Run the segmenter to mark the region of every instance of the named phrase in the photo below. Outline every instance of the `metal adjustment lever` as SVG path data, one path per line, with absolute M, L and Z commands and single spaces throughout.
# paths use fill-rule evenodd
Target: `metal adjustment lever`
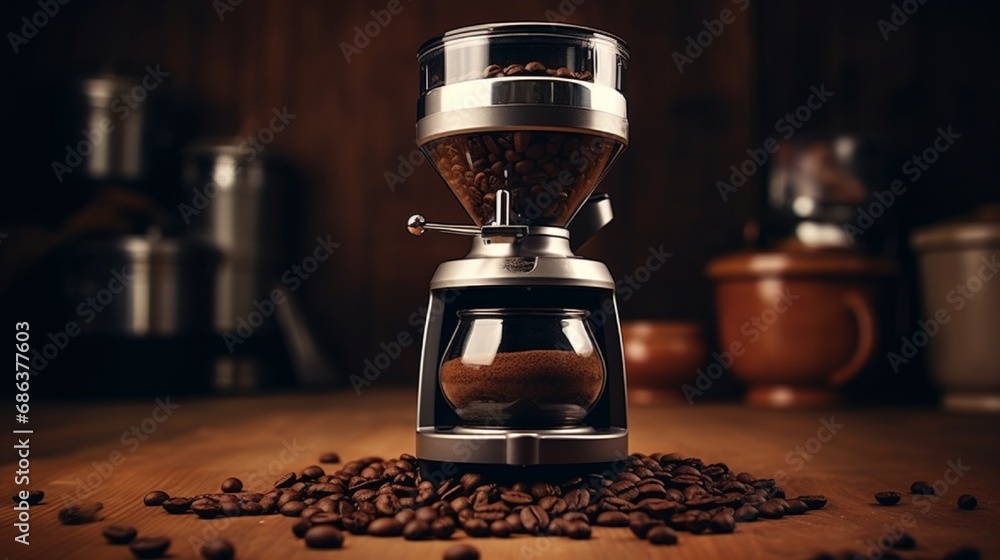
M 508 191 L 501 189 L 496 192 L 496 208 L 495 223 L 481 228 L 475 226 L 429 223 L 421 214 L 415 214 L 410 217 L 407 223 L 407 230 L 414 235 L 419 236 L 428 231 L 434 231 L 458 235 L 473 236 L 482 235 L 484 243 L 490 243 L 492 239 L 515 241 L 529 234 L 528 225 L 510 225 L 510 195 Z
M 502 242 L 514 242 L 529 234 L 528 226 L 511 224 L 510 193 L 505 189 L 498 189 L 495 194 L 496 196 L 495 201 L 496 207 L 494 224 L 482 227 L 482 232 L 483 242 L 489 244 L 494 240 Z
M 459 235 L 471 236 L 480 235 L 481 229 L 475 226 L 429 223 L 426 220 L 421 214 L 414 214 L 409 219 L 407 223 L 407 228 L 410 233 L 414 235 L 419 236 L 428 231 L 435 231 Z

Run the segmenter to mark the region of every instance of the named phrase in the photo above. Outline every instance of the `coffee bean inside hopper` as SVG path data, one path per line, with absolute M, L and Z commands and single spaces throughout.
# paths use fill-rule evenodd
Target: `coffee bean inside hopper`
M 496 191 L 502 189 L 510 193 L 512 211 L 527 223 L 564 226 L 575 211 L 591 193 L 619 147 L 615 140 L 586 134 L 538 131 L 519 131 L 515 132 L 490 132 L 461 136 L 452 136 L 429 143 L 424 147 L 443 178 L 478 225 L 490 224 L 495 218 Z

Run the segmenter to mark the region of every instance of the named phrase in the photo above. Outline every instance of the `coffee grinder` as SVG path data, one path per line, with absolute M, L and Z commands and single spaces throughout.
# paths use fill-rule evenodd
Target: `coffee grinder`
M 425 463 L 537 466 L 610 463 L 627 457 L 626 381 L 614 280 L 605 264 L 575 256 L 573 250 L 612 219 L 608 196 L 590 194 L 628 142 L 625 76 L 629 53 L 623 41 L 607 32 L 573 25 L 541 23 L 504 23 L 461 28 L 429 40 L 419 49 L 420 87 L 416 133 L 418 145 L 476 225 L 434 224 L 415 214 L 408 221 L 409 232 L 417 236 L 430 231 L 472 236 L 472 250 L 462 259 L 442 263 L 433 276 L 420 365 L 416 454 Z

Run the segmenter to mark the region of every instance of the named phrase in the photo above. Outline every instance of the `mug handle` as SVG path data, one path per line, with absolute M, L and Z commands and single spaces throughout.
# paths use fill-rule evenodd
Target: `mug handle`
M 878 326 L 878 319 L 863 298 L 855 292 L 850 292 L 844 296 L 844 302 L 850 310 L 857 324 L 859 341 L 855 352 L 849 361 L 832 374 L 828 381 L 831 386 L 837 387 L 845 383 L 857 375 L 870 360 L 876 349 Z

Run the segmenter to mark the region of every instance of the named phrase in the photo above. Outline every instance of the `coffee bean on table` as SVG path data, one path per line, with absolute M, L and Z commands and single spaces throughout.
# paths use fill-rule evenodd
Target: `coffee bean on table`
M 523 508 L 520 513 L 521 524 L 528 533 L 534 533 L 546 530 L 550 521 L 548 514 L 539 505 L 531 505 Z
M 786 501 L 788 505 L 786 513 L 792 515 L 801 515 L 805 513 L 810 509 L 808 505 L 804 502 L 796 499 Z
M 879 492 L 875 494 L 875 498 L 879 504 L 889 506 L 898 504 L 902 496 L 898 492 L 886 491 L 883 492 Z
M 138 537 L 131 541 L 129 548 L 134 556 L 141 559 L 148 558 L 160 558 L 165 554 L 171 543 L 170 539 L 163 537 Z
M 421 520 L 429 523 L 435 519 L 439 517 L 437 510 L 430 506 L 425 506 L 420 508 L 415 511 L 415 519 Z
M 666 526 L 656 526 L 649 530 L 646 537 L 652 544 L 661 545 L 672 545 L 677 543 L 678 539 L 676 531 Z
M 482 476 L 476 473 L 466 473 L 461 476 L 459 482 L 463 487 L 466 491 L 471 493 L 472 490 L 479 486 L 482 480 Z
M 911 484 L 910 491 L 912 494 L 925 495 L 933 495 L 935 492 L 933 487 L 929 485 L 924 481 L 917 481 Z
M 221 485 L 221 490 L 226 493 L 235 493 L 239 492 L 243 490 L 243 485 L 242 481 L 237 478 L 230 477 L 223 481 Z
M 904 533 L 898 537 L 897 537 L 893 545 L 893 548 L 903 550 L 913 550 L 916 546 L 916 542 L 915 538 L 911 535 L 907 533 Z
M 975 510 L 979 502 L 975 496 L 968 494 L 962 494 L 958 499 L 957 503 L 959 508 L 966 510 Z
M 110 544 L 127 544 L 133 540 L 137 535 L 137 531 L 134 527 L 117 525 L 111 525 L 106 527 L 102 530 L 102 534 Z
M 293 534 L 298 538 L 303 538 L 308 530 L 314 526 L 314 523 L 308 518 L 300 518 L 293 524 L 292 529 Z
M 480 560 L 480 554 L 478 549 L 468 544 L 459 544 L 450 547 L 444 551 L 443 560 Z
M 331 525 L 321 524 L 323 525 L 316 525 L 308 529 L 304 535 L 305 544 L 310 548 L 323 549 L 334 549 L 342 547 L 344 540 L 344 535 L 340 530 Z
M 206 519 L 211 519 L 217 517 L 221 511 L 221 507 L 218 501 L 207 498 L 203 498 L 194 501 L 190 506 L 190 510 L 196 514 L 199 518 Z
M 367 533 L 374 536 L 389 537 L 398 536 L 402 534 L 404 526 L 401 522 L 391 517 L 382 517 L 374 520 L 367 526 Z
M 562 518 L 551 519 L 547 529 L 546 534 L 552 536 L 564 536 L 568 530 L 569 524 L 570 522 Z
M 785 510 L 781 505 L 770 501 L 766 501 L 757 508 L 759 517 L 765 519 L 780 519 L 784 516 Z
M 699 534 L 708 529 L 711 521 L 711 517 L 707 512 L 695 510 L 688 513 L 688 517 L 685 526 L 686 530 L 694 534 Z
M 748 504 L 745 504 L 735 511 L 734 516 L 738 521 L 745 522 L 751 522 L 757 520 L 759 513 L 757 509 L 753 506 Z
M 315 525 L 323 524 L 338 525 L 342 524 L 343 516 L 337 513 L 329 512 L 319 512 L 307 518 Z
M 202 544 L 201 551 L 202 557 L 206 560 L 233 560 L 235 557 L 235 548 L 229 541 L 222 539 L 216 539 Z
M 315 515 L 323 512 L 321 509 L 313 505 L 309 505 L 304 509 L 300 512 L 299 516 L 303 518 L 309 518 Z M 302 503 L 308 503 L 306 500 Z
M 325 471 L 321 467 L 314 465 L 307 467 L 301 471 L 302 478 L 309 479 L 316 479 L 320 477 L 325 475 Z M 360 470 L 357 471 L 360 473 Z
M 13 494 L 13 500 L 15 504 L 17 504 L 24 500 L 29 505 L 36 505 L 42 502 L 44 498 L 44 491 L 28 491 L 26 498 L 22 500 L 20 496 L 20 492 Z
M 342 487 L 331 483 L 319 483 L 310 485 L 307 491 L 307 496 L 315 498 L 321 498 L 342 492 Z
M 712 517 L 709 524 L 709 530 L 714 533 L 730 533 L 734 532 L 736 525 L 736 521 L 733 515 L 726 513 L 719 513 Z
M 638 497 L 639 491 L 633 482 L 626 480 L 621 480 L 614 483 L 607 489 L 619 498 L 628 501 L 633 501 Z
M 530 494 L 537 499 L 540 499 L 549 496 L 554 495 L 558 489 L 554 486 L 548 483 L 538 482 L 530 486 Z M 520 139 L 524 138 L 523 142 L 528 142 L 527 138 L 530 137 L 530 133 L 514 133 L 515 144 Z
M 489 523 L 481 519 L 473 518 L 465 522 L 462 526 L 465 533 L 470 536 L 478 538 L 490 536 L 490 528 Z
M 981 551 L 977 548 L 967 546 L 953 550 L 946 554 L 945 560 L 980 560 L 982 556 Z
M 538 505 L 542 507 L 551 517 L 559 515 L 566 512 L 568 508 L 566 501 L 557 496 L 547 496 L 539 500 Z
M 260 503 L 256 502 L 246 502 L 240 504 L 241 513 L 244 515 L 251 516 L 260 515 L 264 514 L 264 507 Z
M 770 502 L 778 505 L 782 509 L 783 513 L 788 514 L 789 512 L 789 504 L 785 499 L 781 498 L 774 497 L 769 499 L 764 503 Z
M 220 509 L 219 514 L 224 517 L 237 517 L 242 514 L 242 510 L 238 501 L 220 501 Z
M 570 538 L 576 540 L 580 540 L 589 539 L 591 536 L 591 526 L 587 523 L 583 521 L 570 521 L 565 534 Z
M 381 515 L 388 516 L 396 515 L 400 508 L 399 499 L 393 494 L 381 494 L 374 500 L 375 508 Z M 355 494 L 354 499 L 357 499 L 357 494 Z
M 404 508 L 399 511 L 394 517 L 398 520 L 405 525 L 411 520 L 415 519 L 416 514 L 414 510 L 409 508 Z
M 584 489 L 575 489 L 565 493 L 564 500 L 566 501 L 568 510 L 573 511 L 579 511 L 585 508 L 590 502 L 590 495 L 588 491 Z
M 596 523 L 597 525 L 613 527 L 624 527 L 629 525 L 629 519 L 626 513 L 619 511 L 606 511 L 597 516 Z
M 326 452 L 319 456 L 319 463 L 340 463 L 341 460 L 339 454 L 335 452 Z
M 511 536 L 511 527 L 503 520 L 496 520 L 491 523 L 489 527 L 490 532 L 494 537 L 505 538 Z
M 171 498 L 166 492 L 160 491 L 153 491 L 148 493 L 144 496 L 143 501 L 144 505 L 149 506 L 160 506 L 167 500 Z
M 361 511 L 356 511 L 342 516 L 341 515 L 340 522 L 343 528 L 354 534 L 362 535 L 366 533 L 368 526 L 372 520 L 371 516 Z M 332 516 L 337 514 L 328 514 Z
M 805 503 L 810 510 L 822 509 L 827 503 L 827 497 L 820 495 L 804 495 L 795 499 L 797 499 Z
M 298 517 L 307 506 L 304 502 L 295 500 L 296 501 L 289 501 L 280 507 L 279 512 L 281 515 L 291 517 Z
M 293 485 L 297 481 L 297 477 L 294 471 L 286 474 L 280 478 L 274 483 L 273 487 L 277 489 L 282 488 L 287 488 Z
M 535 500 L 530 494 L 523 492 L 509 491 L 501 493 L 500 497 L 504 502 L 513 506 L 530 504 Z
M 403 537 L 407 540 L 423 540 L 430 539 L 433 535 L 429 524 L 426 521 L 415 519 L 405 524 L 403 531 Z
M 99 502 L 91 502 L 87 503 L 72 505 L 59 511 L 58 518 L 64 525 L 75 525 L 89 523 L 96 521 L 98 513 L 103 507 L 103 504 Z
M 431 530 L 434 538 L 441 539 L 448 539 L 453 535 L 456 529 L 456 525 L 454 521 L 451 517 L 441 517 L 431 522 Z
M 640 539 L 645 539 L 649 531 L 650 530 L 655 527 L 665 525 L 664 521 L 647 517 L 645 518 L 634 518 L 630 520 L 629 528 L 636 537 Z

